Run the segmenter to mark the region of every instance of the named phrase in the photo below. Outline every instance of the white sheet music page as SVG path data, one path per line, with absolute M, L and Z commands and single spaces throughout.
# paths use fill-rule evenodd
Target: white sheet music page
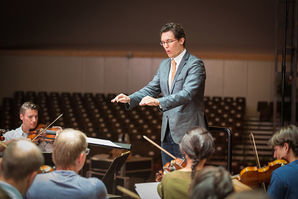
M 120 148 L 122 147 L 118 145 L 109 140 L 94 138 L 87 137 L 87 142 L 91 144 L 95 144 L 107 146 Z
M 148 183 L 141 183 L 135 184 L 135 188 L 138 194 L 141 198 L 142 199 L 160 199 L 160 197 L 157 191 L 157 187 L 159 183 L 160 182 L 150 182 Z

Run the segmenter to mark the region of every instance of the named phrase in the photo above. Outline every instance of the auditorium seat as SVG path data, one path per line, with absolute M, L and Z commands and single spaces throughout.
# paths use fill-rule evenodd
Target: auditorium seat
M 132 153 L 136 155 L 149 156 L 156 160 L 160 160 L 160 151 L 145 140 L 142 135 L 145 135 L 154 141 L 160 144 L 160 136 L 162 113 L 158 107 L 137 107 L 129 111 L 126 110 L 124 105 L 120 103 L 111 103 L 110 100 L 114 98 L 116 94 L 110 93 L 106 95 L 102 93 L 90 93 L 50 92 L 16 91 L 12 98 L 4 98 L 1 105 L 0 124 L 0 128 L 10 129 L 17 128 L 20 124 L 18 113 L 20 105 L 28 98 L 40 106 L 40 122 L 47 124 L 54 120 L 57 116 L 63 113 L 63 117 L 58 120 L 54 125 L 59 125 L 65 128 L 73 128 L 82 130 L 88 136 L 111 140 L 112 141 L 123 141 L 124 137 L 130 141 L 133 146 Z M 233 142 L 237 143 L 241 138 L 245 113 L 245 98 L 238 97 L 238 98 L 214 96 L 204 96 L 205 108 L 205 112 L 209 126 L 218 126 L 231 128 L 233 132 Z M 224 135 L 214 135 L 217 145 L 216 149 L 218 158 L 223 153 L 225 153 L 225 148 L 221 145 L 227 141 Z

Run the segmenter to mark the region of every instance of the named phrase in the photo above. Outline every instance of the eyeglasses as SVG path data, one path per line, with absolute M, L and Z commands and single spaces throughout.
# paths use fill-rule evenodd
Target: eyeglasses
M 88 155 L 90 151 L 90 148 L 86 148 L 84 152 L 87 156 Z
M 167 40 L 163 42 L 162 40 L 160 43 L 160 45 L 163 46 L 166 44 L 168 45 L 174 42 L 174 41 L 178 41 L 176 40 Z

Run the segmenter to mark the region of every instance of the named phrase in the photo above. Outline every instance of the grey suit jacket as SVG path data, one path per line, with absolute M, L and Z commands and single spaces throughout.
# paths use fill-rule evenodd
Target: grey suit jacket
M 206 128 L 204 116 L 204 93 L 206 74 L 204 65 L 202 61 L 196 57 L 186 52 L 180 63 L 174 79 L 172 89 L 169 91 L 168 80 L 170 69 L 170 58 L 166 59 L 162 61 L 156 74 L 152 80 L 143 88 L 129 96 L 131 100 L 130 102 L 129 109 L 131 109 L 139 104 L 139 103 L 144 96 L 158 97 L 161 92 L 163 97 L 158 98 L 163 113 L 161 133 L 161 141 L 163 141 L 165 136 L 167 125 L 168 125 L 173 139 L 175 143 L 180 143 L 183 136 L 188 130 L 195 126 L 200 126 Z

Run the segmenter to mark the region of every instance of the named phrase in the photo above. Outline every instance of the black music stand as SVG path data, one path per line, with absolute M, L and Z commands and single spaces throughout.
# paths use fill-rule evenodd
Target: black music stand
M 107 188 L 107 189 L 112 191 L 112 194 L 115 194 L 116 190 L 116 179 L 118 171 L 119 171 L 124 164 L 130 153 L 130 151 L 129 151 L 122 153 L 119 157 L 115 158 L 109 167 L 107 171 L 104 175 L 102 179 Z
M 45 166 L 46 165 L 53 167 L 55 166 L 55 165 L 52 159 L 52 153 L 46 152 L 41 153 L 43 154 L 45 162 Z
M 221 127 L 209 126 L 208 129 L 211 133 L 214 132 L 223 132 L 227 134 L 227 169 L 231 174 L 232 172 L 232 132 L 229 128 Z

